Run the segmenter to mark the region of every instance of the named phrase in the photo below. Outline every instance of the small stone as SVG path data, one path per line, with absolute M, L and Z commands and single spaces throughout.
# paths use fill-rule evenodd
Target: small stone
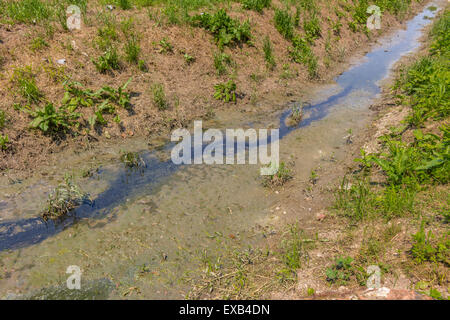
M 106 5 L 106 8 L 111 11 L 116 8 L 114 7 L 116 6 L 111 5 Z
M 322 212 L 318 212 L 320 213 L 317 213 L 316 217 L 318 221 L 321 221 L 325 219 L 326 218 L 326 214 Z
M 56 62 L 61 65 L 65 65 L 66 63 L 66 59 L 58 59 Z
M 386 287 L 382 287 L 374 290 L 372 289 L 367 290 L 365 294 L 366 297 L 372 297 L 385 298 L 389 295 L 390 291 L 390 289 Z
M 381 287 L 383 288 L 379 288 L 376 293 L 376 296 L 381 297 L 387 297 L 390 292 L 390 289 L 386 287 Z

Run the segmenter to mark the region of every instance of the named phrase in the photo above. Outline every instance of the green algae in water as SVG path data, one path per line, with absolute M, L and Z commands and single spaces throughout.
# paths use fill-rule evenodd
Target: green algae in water
M 104 300 L 108 298 L 110 294 L 114 287 L 114 284 L 108 279 L 98 279 L 100 280 L 95 280 L 85 283 L 81 282 L 81 289 L 68 289 L 65 285 L 43 288 L 32 294 L 28 296 L 24 296 L 23 299 L 28 300 Z

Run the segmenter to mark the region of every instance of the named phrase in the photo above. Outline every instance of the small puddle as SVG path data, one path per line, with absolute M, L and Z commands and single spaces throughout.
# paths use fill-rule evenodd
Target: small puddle
M 256 231 L 263 229 L 273 216 L 269 209 L 276 204 L 278 197 L 261 186 L 258 166 L 246 165 L 203 165 L 177 166 L 170 159 L 170 151 L 173 145 L 169 144 L 161 151 L 140 153 L 147 166 L 143 171 L 127 171 L 121 163 L 112 163 L 103 167 L 90 178 L 83 180 L 83 189 L 95 192 L 100 184 L 103 191 L 97 194 L 91 203 L 84 203 L 65 219 L 56 223 L 38 218 L 39 210 L 30 217 L 30 206 L 44 206 L 47 189 L 39 198 L 34 191 L 20 199 L 23 206 L 9 199 L 0 201 L 0 210 L 9 210 L 23 219 L 0 221 L 0 264 L 7 272 L 6 277 L 0 277 L 0 295 L 12 290 L 26 291 L 34 289 L 36 298 L 41 293 L 48 297 L 59 297 L 67 295 L 58 285 L 65 283 L 65 271 L 68 265 L 79 265 L 87 279 L 102 279 L 106 276 L 138 289 L 147 298 L 183 298 L 181 279 L 189 278 L 187 270 L 194 268 L 205 252 L 224 245 L 223 238 L 232 238 L 242 245 L 257 241 L 262 236 Z M 324 160 L 344 158 L 345 152 L 345 136 L 349 128 L 356 133 L 364 128 L 370 118 L 369 106 L 380 91 L 379 82 L 387 76 L 390 68 L 400 57 L 419 47 L 419 38 L 424 27 L 437 12 L 426 9 L 408 22 L 406 28 L 381 41 L 382 44 L 366 55 L 363 60 L 336 78 L 336 84 L 319 90 L 304 109 L 305 117 L 297 127 L 286 126 L 285 121 L 291 112 L 290 108 L 243 122 L 237 114 L 220 118 L 224 128 L 267 128 L 270 124 L 279 123 L 280 133 L 280 160 L 293 162 L 296 179 L 307 179 L 311 171 Z M 109 295 L 109 290 L 101 289 L 101 297 Z M 25 207 L 27 214 L 22 213 Z

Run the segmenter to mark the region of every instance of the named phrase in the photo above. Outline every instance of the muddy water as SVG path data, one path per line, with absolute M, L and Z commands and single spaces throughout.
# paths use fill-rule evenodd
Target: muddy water
M 78 179 L 83 189 L 91 194 L 93 201 L 84 204 L 63 221 L 46 223 L 38 217 L 52 183 L 43 179 L 21 189 L 18 195 L 0 201 L 0 259 L 0 296 L 15 298 L 117 298 L 130 296 L 140 298 L 183 298 L 193 271 L 201 261 L 210 259 L 214 252 L 228 246 L 246 247 L 262 238 L 274 217 L 271 210 L 278 200 L 278 195 L 262 187 L 258 165 L 202 165 L 176 166 L 170 160 L 171 144 L 156 152 L 144 151 L 140 153 L 146 164 L 145 170 L 129 171 L 118 161 L 110 161 L 88 178 Z M 322 87 L 310 95 L 310 102 L 305 108 L 305 119 L 296 127 L 287 127 L 284 122 L 290 113 L 290 105 L 285 110 L 243 119 L 240 113 L 218 114 L 214 122 L 214 128 L 257 128 L 280 127 L 280 159 L 292 165 L 296 179 L 307 180 L 311 172 L 323 162 L 343 158 L 346 151 L 346 136 L 350 128 L 355 134 L 366 126 L 370 117 L 369 106 L 380 90 L 377 83 L 388 75 L 390 66 L 403 55 L 418 47 L 422 28 L 436 12 L 425 10 L 408 23 L 407 28 L 391 36 L 346 72 L 337 78 L 335 84 Z M 70 265 L 79 265 L 82 270 L 82 290 L 75 294 L 65 289 L 66 269 Z M 11 192 L 10 186 L 0 188 L 0 196 Z M 109 155 L 113 159 L 118 157 L 117 151 Z M 142 141 L 136 141 L 135 145 L 142 145 Z

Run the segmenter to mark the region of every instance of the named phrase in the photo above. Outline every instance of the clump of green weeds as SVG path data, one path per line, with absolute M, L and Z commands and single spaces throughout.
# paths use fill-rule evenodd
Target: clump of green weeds
M 349 4 L 343 4 L 343 8 L 350 13 L 353 20 L 349 22 L 349 27 L 353 32 L 364 31 L 367 35 L 369 31 L 366 27 L 367 18 L 370 16 L 367 12 L 369 5 L 374 4 L 379 7 L 381 12 L 389 12 L 395 15 L 401 15 L 405 13 L 408 9 L 410 5 L 411 1 L 397 0 L 386 1 L 384 0 L 379 0 L 372 3 L 367 0 L 362 0 L 358 1 L 355 1 L 353 5 Z M 341 17 L 342 13 L 337 16 Z
M 124 52 L 125 50 L 126 60 L 130 63 L 132 63 L 137 65 L 139 62 L 139 56 L 141 49 L 139 43 L 139 38 L 138 36 L 133 34 L 133 35 L 129 36 L 125 45 Z
M 307 290 L 307 296 L 314 296 L 315 294 L 315 292 L 314 288 L 308 287 Z
M 327 281 L 335 283 L 335 282 L 340 281 L 345 283 L 346 281 L 350 280 L 351 274 L 352 276 L 351 270 L 353 259 L 350 257 L 339 257 L 335 259 L 335 263 L 330 267 L 326 270 Z
M 306 11 L 310 13 L 313 13 L 317 11 L 316 1 L 314 0 L 298 0 L 300 7 L 304 9 Z
M 166 97 L 164 89 L 164 86 L 160 83 L 155 83 L 152 87 L 151 89 L 153 94 L 153 102 L 156 107 L 160 110 L 165 110 L 168 108 L 169 104 Z
M 143 72 L 148 72 L 149 70 L 148 66 L 145 61 L 141 59 L 141 60 L 138 61 L 138 69 L 142 71 Z
M 278 167 L 278 170 L 273 174 L 265 176 L 263 180 L 263 186 L 272 188 L 279 187 L 285 184 L 285 183 L 293 178 L 292 170 L 287 166 L 285 162 L 281 162 Z M 273 164 L 269 164 L 269 168 L 273 168 Z
M 173 53 L 173 45 L 169 42 L 167 38 L 164 37 L 159 43 L 160 47 L 159 53 Z
M 44 1 L 38 0 L 25 0 L 21 1 L 4 1 L 0 2 L 0 15 L 6 17 L 10 19 L 12 23 L 16 22 L 21 23 L 32 23 L 39 22 L 47 20 L 52 17 L 53 13 L 52 9 L 51 4 Z
M 131 108 L 130 99 L 130 95 L 126 89 L 131 80 L 131 77 L 124 85 L 120 86 L 116 89 L 108 86 L 105 86 L 96 91 L 86 89 L 79 83 L 71 81 L 65 81 L 64 86 L 65 92 L 59 108 L 56 108 L 53 103 L 47 103 L 44 107 L 32 109 L 29 107 L 20 108 L 29 114 L 33 119 L 30 124 L 31 127 L 38 129 L 46 133 L 55 134 L 59 132 L 66 132 L 73 128 L 77 129 L 81 123 L 77 120 L 81 117 L 81 113 L 75 111 L 80 108 L 89 107 L 93 108 L 94 114 L 88 121 L 91 126 L 98 124 L 105 124 L 108 122 L 104 119 L 103 114 L 114 114 L 118 118 L 115 105 L 128 110 Z
M 271 3 L 271 0 L 242 0 L 242 7 L 247 10 L 253 10 L 259 13 L 263 13 L 263 9 L 270 7 Z
M 82 115 L 80 113 L 68 111 L 63 108 L 56 109 L 52 103 L 47 103 L 44 107 L 33 110 L 28 110 L 29 115 L 34 119 L 30 122 L 30 127 L 35 129 L 39 129 L 44 132 L 47 133 L 65 132 L 73 126 L 79 123 L 75 121 Z
M 14 69 L 13 74 L 11 78 L 11 83 L 16 86 L 20 94 L 26 99 L 28 103 L 37 103 L 41 100 L 44 95 L 38 88 L 36 84 L 35 76 L 32 70 L 31 66 L 27 66 L 23 67 Z
M 312 239 L 306 239 L 303 229 L 302 231 L 297 224 L 289 225 L 288 235 L 283 238 L 281 242 L 281 248 L 280 252 L 282 261 L 284 266 L 277 274 L 278 279 L 283 282 L 288 281 L 294 281 L 297 279 L 297 275 L 296 271 L 301 268 L 303 263 L 307 262 L 308 258 L 308 249 L 310 248 L 313 241 L 308 241 Z
M 303 117 L 303 109 L 304 107 L 303 103 L 299 102 L 298 103 L 294 103 L 294 104 L 292 107 L 291 116 L 290 114 L 288 126 L 289 125 L 292 126 L 298 125 L 301 121 Z
M 220 9 L 214 14 L 205 13 L 193 16 L 191 20 L 194 26 L 202 27 L 212 33 L 219 48 L 235 44 L 248 43 L 251 39 L 250 25 L 248 21 L 241 23 L 237 20 L 230 18 L 224 9 Z
M 128 10 L 132 8 L 132 2 L 129 0 L 116 0 L 117 5 L 123 10 Z
M 333 23 L 331 29 L 332 27 L 333 34 L 336 36 L 340 36 L 341 34 L 342 23 L 339 21 L 337 21 Z
M 263 45 L 264 57 L 266 64 L 267 68 L 271 70 L 273 70 L 276 65 L 275 59 L 273 53 L 273 47 L 269 37 L 267 35 L 264 39 Z
M 447 183 L 450 179 L 448 175 L 450 168 L 450 126 L 445 124 L 439 128 L 442 133 L 441 137 L 431 133 L 424 134 L 421 130 L 414 130 L 414 142 L 409 144 L 396 140 L 385 137 L 383 139 L 387 147 L 387 153 L 365 155 L 365 159 L 361 159 L 358 161 L 377 164 L 387 176 L 388 183 L 392 185 L 407 185 L 413 187 L 415 184 L 428 182 Z
M 318 176 L 317 170 L 311 170 L 310 175 L 309 182 L 314 185 L 316 184 L 319 179 L 319 174 Z
M 298 76 L 298 72 L 295 70 L 291 70 L 290 65 L 288 64 L 283 64 L 282 69 L 283 71 L 281 75 L 280 76 L 281 79 L 292 79 Z
M 116 89 L 108 86 L 105 86 L 96 91 L 84 88 L 80 83 L 74 82 L 66 82 L 65 87 L 66 91 L 62 103 L 63 107 L 68 110 L 75 110 L 79 107 L 93 107 L 94 114 L 87 120 L 91 126 L 108 124 L 103 115 L 107 114 L 115 115 L 114 120 L 116 122 L 120 122 L 120 118 L 117 113 L 116 106 L 129 110 L 131 109 L 130 98 L 130 93 L 126 90 L 128 85 L 132 81 L 131 77 L 126 83 Z
M 0 134 L 0 150 L 2 150 L 4 151 L 8 149 L 10 141 L 9 142 L 9 138 L 7 134 L 5 135 Z
M 216 84 L 214 87 L 215 91 L 214 96 L 215 99 L 224 101 L 225 102 L 236 102 L 236 84 L 233 80 L 229 80 L 228 82 Z
M 166 19 L 166 23 L 169 25 L 176 25 L 180 24 L 186 20 L 187 18 L 187 11 L 183 10 L 178 6 L 174 4 L 167 4 L 162 10 L 162 14 Z
M 353 13 L 352 14 L 353 19 L 352 23 L 354 24 L 356 30 L 357 28 L 358 30 L 358 26 L 362 26 L 366 24 L 368 15 L 367 13 L 367 9 L 369 5 L 367 0 L 363 0 L 357 2 L 352 9 Z
M 287 10 L 276 9 L 275 11 L 275 15 L 274 19 L 276 28 L 279 32 L 284 37 L 288 40 L 292 40 L 294 36 L 294 20 L 291 16 Z
M 6 124 L 6 115 L 5 111 L 1 110 L 0 111 L 0 129 L 4 128 L 5 124 Z
M 334 192 L 335 200 L 334 207 L 342 212 L 343 215 L 357 221 L 361 220 L 367 216 L 372 211 L 373 205 L 373 196 L 369 188 L 367 181 L 358 179 L 353 183 L 351 183 L 344 177 L 339 188 Z
M 99 56 L 96 60 L 92 59 L 92 61 L 95 66 L 100 73 L 105 73 L 109 71 L 118 70 L 121 68 L 121 67 L 118 54 L 116 49 L 114 48 L 109 48 L 103 55 Z
M 303 28 L 306 34 L 306 38 L 308 42 L 313 43 L 314 41 L 315 40 L 321 36 L 321 30 L 320 23 L 319 19 L 316 14 L 313 14 L 309 19 L 305 19 L 305 20 L 303 24 Z
M 411 249 L 411 254 L 415 262 L 419 264 L 426 262 L 432 262 L 436 263 L 438 262 L 446 264 L 447 266 L 450 265 L 450 233 L 444 234 L 441 238 L 436 240 L 436 238 L 432 231 L 425 232 L 424 222 L 422 222 L 420 228 L 418 232 L 412 236 L 413 242 Z
M 94 96 L 98 99 L 105 101 L 112 102 L 125 109 L 130 110 L 131 106 L 130 101 L 130 94 L 127 90 L 128 85 L 132 81 L 131 77 L 127 82 L 120 86 L 116 89 L 108 86 L 104 86 L 94 93 Z
M 89 198 L 87 194 L 81 191 L 81 190 L 73 181 L 69 176 L 66 176 L 63 183 L 59 184 L 49 196 L 48 201 L 47 209 L 42 213 L 42 218 L 45 220 L 52 219 L 54 220 L 62 217 L 66 215 L 76 208 Z
M 68 79 L 68 75 L 66 75 L 66 70 L 65 66 L 58 65 L 54 63 L 50 60 L 49 62 L 42 65 L 42 68 L 44 72 L 48 77 L 51 80 L 55 83 L 61 83 Z
M 34 52 L 36 52 L 48 47 L 49 45 L 42 36 L 36 36 L 32 41 L 30 45 L 30 49 Z
M 144 161 L 140 155 L 136 152 L 123 152 L 120 157 L 121 162 L 128 168 L 141 168 L 146 166 Z
M 395 217 L 400 217 L 409 214 L 415 213 L 415 201 L 417 192 L 415 187 L 407 186 L 401 186 L 389 185 L 378 195 L 377 199 L 377 205 L 382 211 L 382 215 L 388 219 Z
M 195 62 L 196 58 L 195 57 L 188 54 L 189 53 L 185 53 L 184 52 L 183 57 L 186 63 L 187 64 L 189 65 Z
M 217 52 L 215 53 L 214 54 L 214 66 L 218 75 L 220 76 L 226 74 L 227 72 L 227 66 L 230 66 L 232 63 L 231 56 L 223 52 Z
M 366 272 L 359 266 L 355 263 L 353 258 L 347 256 L 345 257 L 337 257 L 333 265 L 326 269 L 326 280 L 331 283 L 335 284 L 344 285 L 354 277 L 362 286 L 364 284 L 364 280 L 367 279 Z
M 360 221 L 378 215 L 389 220 L 395 217 L 401 217 L 415 212 L 415 207 L 416 187 L 409 185 L 388 185 L 384 188 L 377 190 L 371 187 L 367 177 L 357 177 L 350 183 L 345 176 L 339 187 L 334 194 L 335 199 L 334 208 L 339 210 L 339 214 L 351 219 L 353 221 Z
M 289 50 L 289 54 L 291 58 L 294 62 L 301 63 L 307 66 L 310 78 L 316 78 L 318 75 L 318 60 L 311 49 L 307 41 L 303 38 L 296 36 L 292 42 L 292 46 Z
M 431 55 L 436 56 L 445 56 L 449 54 L 450 42 L 450 10 L 447 9 L 441 18 L 435 22 L 432 29 L 431 34 L 433 41 L 431 45 L 430 51 Z
M 417 127 L 421 127 L 428 118 L 441 119 L 450 115 L 450 95 L 449 91 L 444 89 L 450 78 L 450 74 L 448 71 L 450 64 L 446 58 L 436 57 L 423 57 L 406 71 L 404 78 L 397 84 L 405 92 L 406 96 L 400 96 L 411 105 L 411 112 L 408 121 Z
M 97 35 L 95 39 L 95 43 L 101 50 L 105 51 L 113 47 L 114 43 L 119 40 L 118 24 L 114 15 L 108 14 L 104 14 L 99 17 L 101 26 L 98 28 Z

